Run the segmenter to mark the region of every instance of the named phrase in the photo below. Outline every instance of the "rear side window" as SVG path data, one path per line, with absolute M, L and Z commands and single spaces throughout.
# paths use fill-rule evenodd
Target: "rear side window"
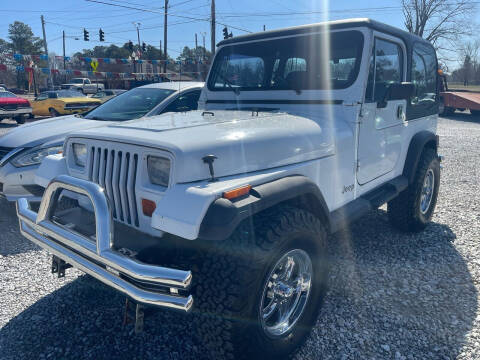
M 411 105 L 416 106 L 427 106 L 427 107 L 436 101 L 437 66 L 436 57 L 433 48 L 422 43 L 418 43 L 413 46 L 411 80 L 415 87 L 415 92 L 411 99 Z

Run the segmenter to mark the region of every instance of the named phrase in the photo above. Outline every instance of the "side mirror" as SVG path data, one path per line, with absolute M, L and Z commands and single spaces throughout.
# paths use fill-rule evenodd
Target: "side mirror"
M 388 86 L 385 93 L 383 100 L 378 103 L 377 106 L 379 108 L 383 108 L 387 106 L 387 102 L 391 100 L 406 100 L 408 101 L 413 94 L 415 90 L 415 86 L 410 82 L 404 82 L 400 83 L 393 83 Z

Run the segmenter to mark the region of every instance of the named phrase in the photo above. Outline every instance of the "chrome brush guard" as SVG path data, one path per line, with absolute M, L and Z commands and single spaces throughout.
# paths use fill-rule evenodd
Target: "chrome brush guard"
M 19 218 L 21 234 L 30 240 L 67 263 L 79 269 L 132 298 L 135 302 L 163 307 L 189 311 L 193 303 L 192 295 L 180 296 L 179 291 L 183 293 L 189 288 L 192 277 L 191 272 L 142 263 L 136 259 L 124 255 L 114 249 L 113 226 L 112 210 L 103 188 L 99 185 L 91 182 L 65 175 L 61 175 L 51 181 L 44 193 L 38 213 L 32 210 L 27 199 L 22 198 L 17 201 L 17 214 Z M 89 198 L 93 206 L 96 226 L 94 237 L 87 237 L 60 224 L 53 219 L 53 213 L 60 196 L 62 189 L 83 195 Z M 149 289 L 145 289 L 137 285 L 143 283 L 151 285 Z M 158 286 L 158 291 L 151 291 L 152 285 L 156 290 Z

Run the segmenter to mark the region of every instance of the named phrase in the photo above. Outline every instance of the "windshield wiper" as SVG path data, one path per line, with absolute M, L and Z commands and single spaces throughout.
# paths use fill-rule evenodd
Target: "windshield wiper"
M 236 95 L 238 95 L 240 94 L 240 90 L 239 89 L 234 87 L 232 83 L 221 74 L 219 73 L 217 73 L 217 77 L 218 75 L 228 86 Z
M 83 118 L 84 116 L 80 114 L 74 114 L 74 117 Z

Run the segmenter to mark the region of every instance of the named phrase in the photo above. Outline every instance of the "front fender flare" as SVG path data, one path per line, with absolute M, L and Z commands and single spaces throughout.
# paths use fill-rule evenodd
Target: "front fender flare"
M 251 216 L 259 212 L 272 207 L 281 203 L 289 202 L 307 209 L 320 218 L 329 229 L 330 227 L 330 214 L 326 203 L 317 185 L 308 178 L 304 176 L 297 175 L 286 177 L 253 187 L 247 197 L 232 201 L 222 198 L 218 199 L 212 203 L 208 209 L 200 227 L 199 238 L 207 240 L 222 240 L 228 238 L 242 221 Z

